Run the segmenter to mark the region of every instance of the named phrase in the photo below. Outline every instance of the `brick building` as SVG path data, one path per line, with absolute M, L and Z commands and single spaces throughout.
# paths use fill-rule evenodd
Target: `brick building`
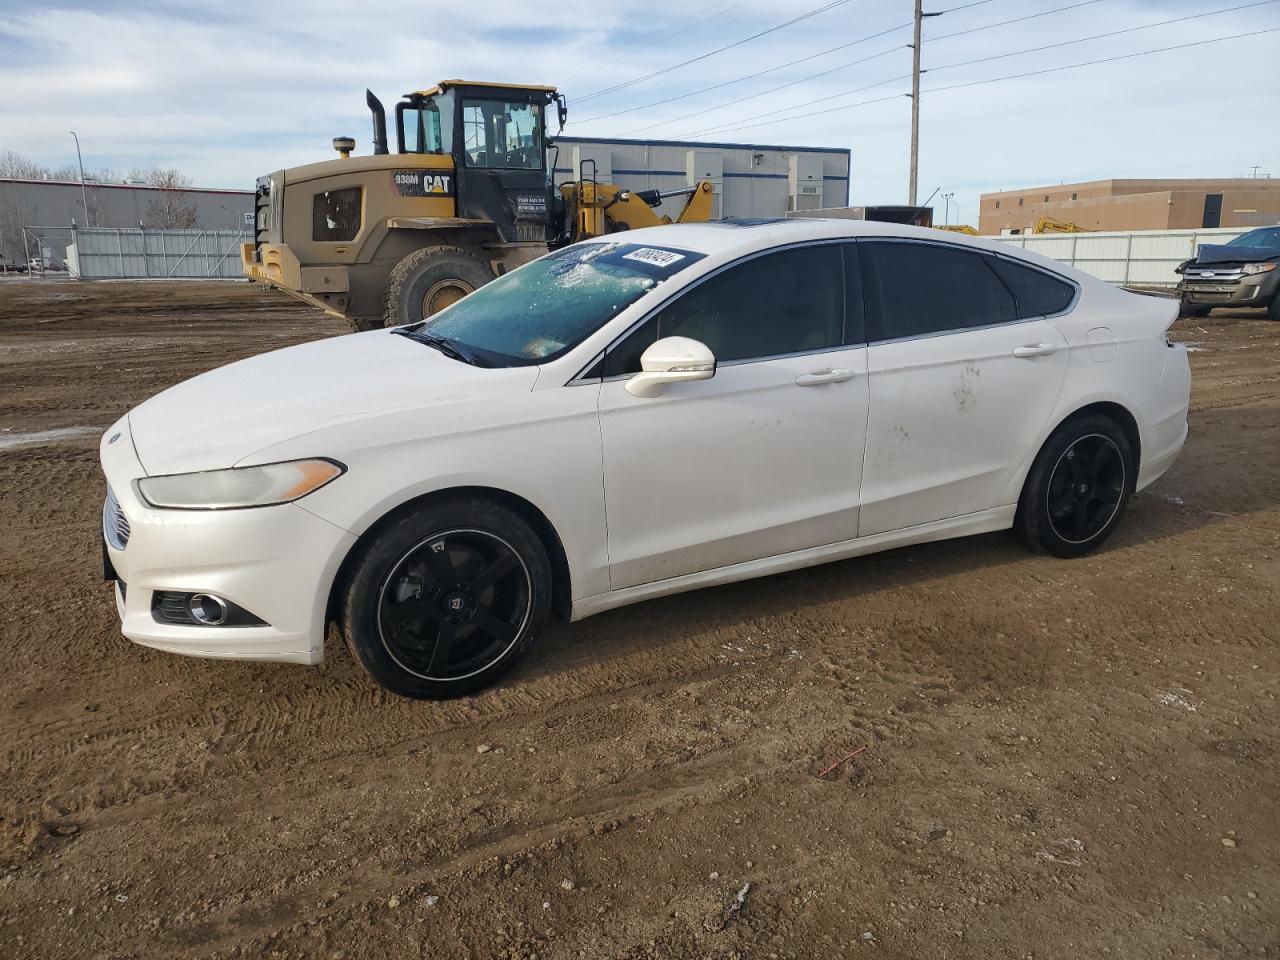
M 1020 189 L 981 195 L 979 229 L 983 235 L 1030 232 L 1042 216 L 1077 224 L 1088 230 L 1145 230 L 1214 227 L 1252 227 L 1280 223 L 1280 179 L 1256 178 L 1234 178 L 1226 179 L 1177 179 L 1107 180 Z

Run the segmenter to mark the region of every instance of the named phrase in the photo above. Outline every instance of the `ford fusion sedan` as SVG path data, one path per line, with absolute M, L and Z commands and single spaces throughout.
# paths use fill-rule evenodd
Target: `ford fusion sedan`
M 666 226 L 569 246 L 495 280 L 424 323 L 324 340 L 240 361 L 173 387 L 134 409 L 103 435 L 105 557 L 125 635 L 146 646 L 189 655 L 317 663 L 333 620 L 358 660 L 381 685 L 406 696 L 460 695 L 488 684 L 530 651 L 551 614 L 574 620 L 641 600 L 915 543 L 1012 528 L 1031 547 L 1067 558 L 1086 554 L 1112 534 L 1130 497 L 1166 471 L 1184 444 L 1190 379 L 1186 351 L 1165 338 L 1177 308 L 1173 301 L 1132 295 L 1055 262 L 989 241 L 894 225 L 829 219 Z

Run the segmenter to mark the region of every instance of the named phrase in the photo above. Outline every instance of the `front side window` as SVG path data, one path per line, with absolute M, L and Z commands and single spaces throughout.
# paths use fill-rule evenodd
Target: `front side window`
M 470 348 L 492 364 L 511 366 L 545 362 L 563 354 L 665 280 L 703 258 L 703 254 L 622 243 L 584 243 L 572 245 L 490 282 L 427 321 L 425 331 L 432 336 L 446 338 Z
M 972 251 L 930 243 L 892 242 L 863 243 L 863 277 L 870 290 L 873 304 L 867 319 L 869 340 L 876 341 L 916 336 L 1012 321 L 1017 317 L 1013 295 L 988 264 L 988 258 Z
M 844 278 L 841 246 L 832 244 L 792 249 L 758 257 L 717 274 L 669 304 L 610 351 L 604 362 L 605 377 L 640 372 L 640 355 L 656 340 L 672 336 L 690 337 L 707 345 L 720 363 L 837 348 L 844 340 Z
M 464 99 L 462 103 L 463 147 L 467 166 L 475 168 L 518 169 L 542 169 L 545 163 L 545 152 L 542 140 L 542 108 L 539 104 L 515 101 Z
M 406 152 L 425 154 L 442 154 L 447 152 L 442 135 L 442 127 L 439 108 L 432 101 L 426 101 L 419 108 L 409 107 L 401 111 L 402 135 Z

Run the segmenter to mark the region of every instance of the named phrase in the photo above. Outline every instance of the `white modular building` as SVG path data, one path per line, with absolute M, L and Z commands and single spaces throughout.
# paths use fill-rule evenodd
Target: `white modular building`
M 788 212 L 847 206 L 849 202 L 851 150 L 842 148 L 657 140 L 604 139 L 563 136 L 555 138 L 551 151 L 557 184 L 579 179 L 584 169 L 600 182 L 611 182 L 632 190 L 676 190 L 710 179 L 714 190 L 713 219 L 783 217 Z M 659 211 L 675 218 L 684 204 L 683 196 L 665 200 Z

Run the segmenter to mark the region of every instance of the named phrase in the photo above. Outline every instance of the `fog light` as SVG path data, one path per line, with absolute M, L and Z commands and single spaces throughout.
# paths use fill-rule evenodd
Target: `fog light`
M 157 591 L 152 594 L 152 616 L 157 622 L 182 626 L 226 627 L 269 626 L 266 622 L 242 607 L 217 595 L 199 592 Z
M 211 626 L 219 626 L 225 623 L 228 617 L 228 608 L 226 602 L 218 597 L 206 594 L 192 594 L 187 605 L 192 617 L 201 624 Z

